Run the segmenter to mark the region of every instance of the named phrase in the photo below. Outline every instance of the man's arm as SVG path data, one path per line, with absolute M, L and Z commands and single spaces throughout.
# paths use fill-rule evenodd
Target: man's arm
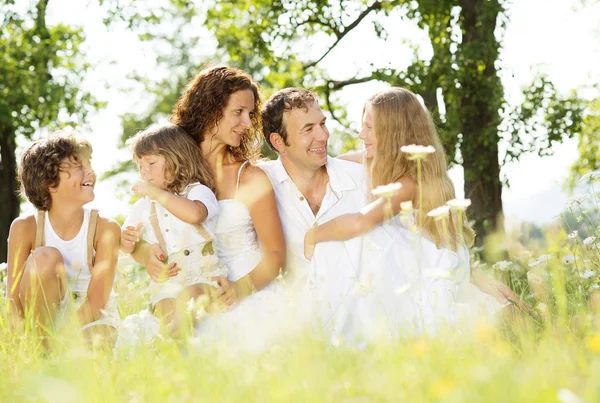
M 344 160 L 361 164 L 363 164 L 364 161 L 365 151 L 352 151 L 354 152 L 350 152 L 337 156 L 336 158 L 343 160 Z

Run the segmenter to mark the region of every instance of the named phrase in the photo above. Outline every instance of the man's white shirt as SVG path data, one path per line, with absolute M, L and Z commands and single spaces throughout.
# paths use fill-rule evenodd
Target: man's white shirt
M 345 242 L 335 241 L 318 244 L 311 262 L 304 258 L 304 238 L 307 231 L 312 227 L 326 222 L 343 214 L 357 213 L 368 203 L 366 175 L 364 167 L 360 164 L 328 157 L 326 167 L 329 178 L 326 193 L 318 213 L 314 215 L 307 201 L 291 179 L 284 167 L 280 159 L 261 163 L 260 167 L 264 169 L 272 183 L 283 228 L 287 249 L 287 259 L 285 281 L 292 289 L 298 290 L 307 287 L 320 317 L 328 328 L 338 334 L 344 332 L 343 328 L 349 313 L 351 296 L 356 285 L 362 250 L 362 236 Z

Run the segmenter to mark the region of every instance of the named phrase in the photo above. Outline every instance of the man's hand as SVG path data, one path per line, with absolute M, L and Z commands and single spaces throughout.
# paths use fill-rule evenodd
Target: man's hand
M 310 230 L 306 232 L 304 240 L 304 255 L 306 259 L 310 261 L 312 258 L 314 254 L 315 245 L 314 240 L 314 236 L 312 228 Z
M 147 246 L 149 250 L 145 260 L 144 265 L 148 273 L 153 280 L 160 283 L 167 281 L 171 277 L 175 277 L 181 269 L 175 265 L 176 263 L 165 264 L 166 257 L 158 244 L 152 244 Z
M 131 253 L 135 248 L 136 243 L 140 241 L 140 234 L 142 226 L 141 222 L 134 227 L 132 226 L 128 226 L 122 229 L 121 233 L 121 237 L 120 246 L 122 251 L 127 253 Z
M 510 301 L 526 312 L 532 312 L 531 307 L 520 298 L 514 294 L 514 292 L 506 285 L 486 275 L 480 270 L 474 270 L 471 277 L 471 282 L 479 288 L 483 292 L 496 298 L 498 302 L 505 304 Z

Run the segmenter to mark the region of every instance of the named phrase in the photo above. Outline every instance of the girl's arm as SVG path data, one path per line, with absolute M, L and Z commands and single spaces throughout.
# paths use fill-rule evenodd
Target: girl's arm
M 251 218 L 261 244 L 263 253 L 263 258 L 249 274 L 250 279 L 257 290 L 262 289 L 272 281 L 284 267 L 286 259 L 286 245 L 272 185 L 266 173 L 261 168 L 250 166 L 242 174 L 242 194 L 244 203 L 248 206 Z
M 398 182 L 403 186 L 394 192 L 391 197 L 382 197 L 371 203 L 360 212 L 351 214 L 346 214 L 335 218 L 325 223 L 310 229 L 305 236 L 305 258 L 311 259 L 314 248 L 318 243 L 330 241 L 343 241 L 357 237 L 367 233 L 388 219 L 396 215 L 400 212 L 400 203 L 413 200 L 417 190 L 416 184 L 410 178 L 401 178 Z
M 177 218 L 187 223 L 195 225 L 203 223 L 209 215 L 208 210 L 205 204 L 196 200 L 190 200 L 184 197 L 176 195 L 160 188 L 153 184 L 147 181 L 139 181 L 133 188 L 134 192 L 141 197 L 148 196 L 150 199 L 155 200 Z
M 94 265 L 90 270 L 91 274 L 91 278 L 88 287 L 86 300 L 77 311 L 77 316 L 81 325 L 93 322 L 101 317 L 101 310 L 104 309 L 108 300 L 112 289 L 118 261 L 119 246 L 121 233 L 119 225 L 113 220 L 99 217 L 97 227 L 95 239 L 95 247 L 96 253 Z
M 22 306 L 19 294 L 20 290 L 20 285 L 27 260 L 33 247 L 34 237 L 36 233 L 36 224 L 34 215 L 23 218 L 16 218 L 11 225 L 8 239 L 7 270 L 7 288 L 6 292 L 8 305 L 8 313 L 12 319 L 22 316 L 23 312 Z
M 362 164 L 363 162 L 365 151 L 353 151 L 355 152 L 350 152 L 337 156 L 338 159 L 346 160 L 349 161 Z

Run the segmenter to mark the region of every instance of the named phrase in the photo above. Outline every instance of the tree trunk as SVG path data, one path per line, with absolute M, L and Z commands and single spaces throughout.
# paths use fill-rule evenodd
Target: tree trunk
M 15 153 L 16 149 L 15 138 L 15 134 L 12 128 L 4 126 L 0 134 L 0 262 L 6 262 L 7 256 L 7 243 L 10 226 L 13 220 L 18 216 L 20 207 L 20 199 L 17 194 L 17 166 Z
M 498 56 L 499 45 L 495 36 L 496 22 L 502 7 L 497 0 L 463 0 L 461 4 L 461 24 L 463 32 L 463 40 L 460 48 L 460 56 L 463 60 L 463 75 L 461 80 L 460 101 L 462 120 L 462 136 L 461 150 L 465 173 L 464 196 L 471 199 L 472 207 L 469 213 L 471 218 L 475 220 L 475 230 L 477 234 L 477 244 L 482 246 L 485 236 L 494 231 L 503 231 L 500 168 L 498 152 L 498 128 L 500 121 L 499 111 L 504 93 L 495 66 Z

